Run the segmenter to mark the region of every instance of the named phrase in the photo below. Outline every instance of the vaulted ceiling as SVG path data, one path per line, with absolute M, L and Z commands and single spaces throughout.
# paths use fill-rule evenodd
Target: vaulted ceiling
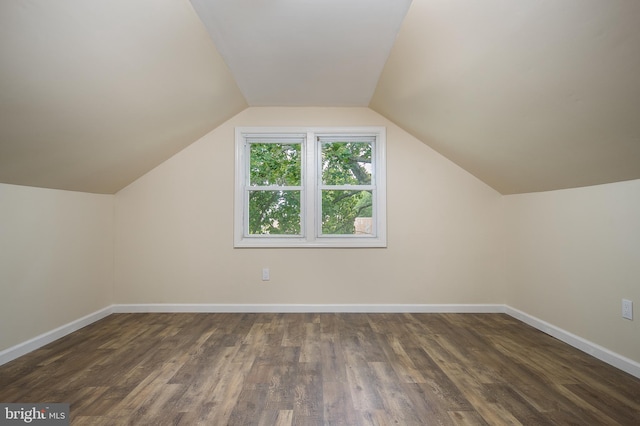
M 599 184 L 640 178 L 640 2 L 633 0 L 412 0 L 190 0 L 1 0 L 0 5 L 0 182 L 99 193 L 114 193 L 248 106 L 369 106 L 505 195 Z

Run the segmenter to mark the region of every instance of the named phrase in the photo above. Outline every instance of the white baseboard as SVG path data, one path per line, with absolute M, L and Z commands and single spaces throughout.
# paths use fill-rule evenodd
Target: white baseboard
M 547 334 L 602 361 L 634 376 L 640 379 L 640 363 L 613 352 L 608 349 L 587 340 L 551 324 L 519 310 L 506 306 L 505 313 Z
M 640 363 L 617 354 L 605 348 L 544 321 L 518 310 L 502 304 L 116 304 L 105 308 L 0 352 L 0 365 L 4 364 L 105 317 L 113 313 L 282 313 L 329 313 L 333 312 L 344 313 L 505 313 L 590 355 L 634 376 L 640 378 Z
M 341 313 L 501 313 L 505 312 L 505 305 L 483 304 L 119 304 L 112 306 L 114 313 L 160 313 L 164 312 L 173 313 L 183 312 L 200 313 L 320 313 L 330 313 L 334 312 Z
M 2 351 L 0 351 L 0 366 L 34 350 L 42 347 L 56 340 L 110 315 L 113 311 L 111 306 L 107 307 L 66 324 Z
M 502 313 L 505 309 L 504 305 L 480 304 L 116 304 L 107 307 L 14 346 L 0 352 L 0 366 L 52 342 L 113 313 L 209 313 L 323 313 L 339 312 L 344 313 Z

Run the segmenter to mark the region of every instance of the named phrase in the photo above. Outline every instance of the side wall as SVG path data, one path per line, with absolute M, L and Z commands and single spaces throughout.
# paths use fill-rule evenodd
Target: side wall
M 0 184 L 0 351 L 21 343 L 111 305 L 113 294 L 113 235 L 114 231 L 113 208 L 114 196 L 91 194 Z
M 508 196 L 504 198 L 507 221 L 507 304 L 515 308 L 640 363 L 640 180 L 574 189 Z M 631 321 L 621 318 L 621 302 L 622 298 L 634 300 L 635 304 L 635 319 Z
M 495 259 L 502 259 L 502 196 L 378 114 L 366 108 L 249 108 L 230 120 L 116 194 L 116 236 L 115 303 L 322 304 L 461 304 L 504 303 L 501 263 Z M 388 249 L 233 249 L 234 131 L 236 126 L 361 126 L 366 125 L 387 126 Z M 262 267 L 270 267 L 271 281 L 261 282 Z

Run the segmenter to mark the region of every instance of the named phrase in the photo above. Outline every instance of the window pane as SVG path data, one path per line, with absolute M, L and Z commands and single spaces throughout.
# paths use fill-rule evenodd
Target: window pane
M 291 191 L 250 191 L 249 196 L 249 234 L 257 235 L 264 234 L 274 234 L 297 235 L 301 235 L 300 196 L 301 191 L 293 190 Z
M 372 191 L 322 190 L 322 234 L 345 235 L 373 235 L 372 195 Z
M 267 143 L 252 143 L 250 146 L 250 185 L 255 186 L 266 186 L 270 185 L 289 186 L 301 186 L 301 144 Z
M 322 180 L 324 185 L 344 185 L 348 184 L 355 185 L 367 185 L 371 183 L 372 157 L 372 144 L 368 142 L 333 142 L 322 144 Z

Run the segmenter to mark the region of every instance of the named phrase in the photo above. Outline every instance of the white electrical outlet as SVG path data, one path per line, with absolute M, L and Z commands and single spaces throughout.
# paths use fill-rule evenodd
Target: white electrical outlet
M 633 319 L 633 302 L 630 300 L 623 299 L 622 302 L 622 317 L 631 320 Z
M 270 279 L 270 273 L 269 268 L 263 268 L 262 271 L 262 280 L 265 281 L 269 281 Z

